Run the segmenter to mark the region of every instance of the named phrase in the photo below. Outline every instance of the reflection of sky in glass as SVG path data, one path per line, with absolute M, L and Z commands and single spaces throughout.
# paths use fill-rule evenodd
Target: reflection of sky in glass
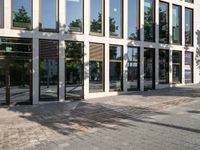
M 90 20 L 91 22 L 94 18 L 94 20 L 98 20 L 99 13 L 102 14 L 102 0 L 91 0 L 91 8 L 90 12 L 91 10 L 90 15 Z
M 30 0 L 13 0 L 13 10 L 14 12 L 18 12 L 19 9 L 23 6 L 28 14 L 28 16 L 32 16 L 32 1 Z
M 121 36 L 122 32 L 121 34 L 122 30 L 122 24 L 121 26 L 122 22 L 122 17 L 121 19 L 122 13 L 122 1 L 120 0 L 110 0 L 110 17 L 113 18 L 115 19 L 113 20 L 117 23 L 115 23 L 115 27 L 119 26 L 118 27 L 117 31 L 116 29 L 114 34 L 119 35 L 117 36 Z
M 180 15 L 180 7 L 179 6 L 175 6 L 174 4 L 173 9 L 173 26 L 179 26 L 180 25 L 180 21 L 179 21 L 181 16 Z
M 42 0 L 42 16 L 41 14 L 42 19 L 41 22 L 42 20 L 42 28 L 55 29 L 56 29 L 56 0 Z
M 139 59 L 137 58 L 138 52 L 138 48 L 130 47 L 128 47 L 128 61 L 136 61 Z
M 111 46 L 110 51 L 110 59 L 112 60 L 121 59 L 122 55 L 122 46 Z
M 191 26 L 189 25 L 191 25 L 190 21 L 191 23 L 192 15 L 192 11 L 188 9 L 186 9 L 185 12 L 185 31 L 188 32 L 191 30 Z
M 77 21 L 75 20 L 80 19 L 82 23 L 83 8 L 82 1 L 83 0 L 66 0 L 66 30 L 69 31 L 69 26 L 72 21 Z
M 3 24 L 3 9 L 2 4 L 3 6 L 3 0 L 0 0 L 0 26 L 4 25 Z
M 151 8 L 153 4 L 153 0 L 145 0 L 144 5 L 144 9 L 145 13 Z
M 137 31 L 139 28 L 139 0 L 128 0 L 128 28 L 129 36 L 131 36 L 131 34 L 135 34 L 133 35 L 137 36 Z

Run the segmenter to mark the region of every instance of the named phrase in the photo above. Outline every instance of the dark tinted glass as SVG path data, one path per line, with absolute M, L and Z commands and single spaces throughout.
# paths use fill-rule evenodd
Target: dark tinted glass
M 160 2 L 159 11 L 159 39 L 160 43 L 169 43 L 169 4 L 167 3 Z
M 147 41 L 154 42 L 155 38 L 155 13 L 154 8 L 155 10 L 154 6 L 155 8 L 154 0 L 144 0 L 144 40 Z
M 173 51 L 173 60 L 172 58 L 173 62 L 173 83 L 181 83 L 181 79 L 182 77 L 181 76 L 182 68 L 181 64 L 182 58 L 181 59 L 182 55 L 181 52 L 177 51 Z
M 123 16 L 122 11 L 123 10 L 122 7 L 123 7 L 122 0 L 110 0 L 110 36 L 122 37 L 122 21 L 123 23 L 122 16 Z
M 24 28 L 28 29 L 32 29 L 32 0 L 12 0 L 12 18 L 13 22 L 12 22 L 13 27 Z
M 191 9 L 186 8 L 185 11 L 185 44 L 188 45 L 193 45 L 193 10 Z
M 159 83 L 162 84 L 169 83 L 169 51 L 167 50 L 159 50 Z
M 3 13 L 4 9 L 4 4 L 3 6 L 4 2 L 3 4 L 4 0 L 0 0 L 0 27 L 3 27 L 4 21 L 4 11 Z
M 181 28 L 182 30 L 181 25 L 181 7 L 176 5 L 173 5 L 173 19 L 172 17 L 173 21 L 173 33 L 172 37 L 174 45 L 175 44 L 179 44 L 180 46 L 181 42 Z
M 193 81 L 193 53 L 191 52 L 185 52 L 185 83 L 192 83 Z
M 139 40 L 140 32 L 140 26 L 139 22 L 141 21 L 139 21 L 140 17 L 139 19 L 140 15 L 139 16 L 140 8 L 139 10 L 140 3 L 139 5 L 140 1 L 138 0 L 128 0 L 128 35 L 130 39 Z
M 66 0 L 66 31 L 69 32 L 83 32 L 83 0 Z

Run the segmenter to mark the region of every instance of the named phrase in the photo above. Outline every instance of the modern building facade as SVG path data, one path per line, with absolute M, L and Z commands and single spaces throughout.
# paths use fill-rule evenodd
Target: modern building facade
M 75 99 L 86 99 L 120 94 L 137 91 L 152 90 L 188 84 L 200 83 L 200 1 L 196 0 L 86 0 L 0 0 L 0 103 L 12 103 L 29 102 L 35 104 L 42 102 L 57 101 L 65 101 Z

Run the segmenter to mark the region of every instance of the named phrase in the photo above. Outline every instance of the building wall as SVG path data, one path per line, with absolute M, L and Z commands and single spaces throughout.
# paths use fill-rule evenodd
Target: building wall
M 124 52 L 124 67 L 123 76 L 124 92 L 127 92 L 127 70 L 126 66 L 127 62 L 127 46 L 135 46 L 140 48 L 140 90 L 143 91 L 144 89 L 144 48 L 155 48 L 156 63 L 155 76 L 156 89 L 165 87 L 174 86 L 184 85 L 184 69 L 182 69 L 182 79 L 183 83 L 178 85 L 172 84 L 172 50 L 178 50 L 182 51 L 182 68 L 184 68 L 184 57 L 185 59 L 184 50 L 194 52 L 194 83 L 200 83 L 200 73 L 198 61 L 200 61 L 200 1 L 195 0 L 194 4 L 187 3 L 183 1 L 177 0 L 161 0 L 169 3 L 170 9 L 170 17 L 169 21 L 170 27 L 170 43 L 172 43 L 172 4 L 182 5 L 182 22 L 183 20 L 182 29 L 182 37 L 185 37 L 184 26 L 184 17 L 185 7 L 188 7 L 194 9 L 194 47 L 187 47 L 187 49 L 184 45 L 159 44 L 159 39 L 158 34 L 159 28 L 158 24 L 159 20 L 159 0 L 155 0 L 156 7 L 156 39 L 154 43 L 144 41 L 144 31 L 143 27 L 144 23 L 144 2 L 145 1 L 141 0 L 140 7 L 140 41 L 128 40 L 128 29 L 127 22 L 128 18 L 127 14 L 128 6 L 128 1 L 124 0 L 124 15 L 123 19 L 124 23 L 124 39 L 109 38 L 109 0 L 105 0 L 105 36 L 102 37 L 90 35 L 89 31 L 90 5 L 90 0 L 84 0 L 84 34 L 64 34 L 65 26 L 65 0 L 59 0 L 59 19 L 60 33 L 55 33 L 39 32 L 39 0 L 33 0 L 33 31 L 17 30 L 11 28 L 11 0 L 4 0 L 4 18 L 4 29 L 0 29 L 0 36 L 5 37 L 14 37 L 33 38 L 33 103 L 36 104 L 39 102 L 39 61 L 39 39 L 54 39 L 59 40 L 60 45 L 59 46 L 59 100 L 64 102 L 65 96 L 65 72 L 64 74 L 65 66 L 65 62 L 64 58 L 65 50 L 65 41 L 69 40 L 80 41 L 84 41 L 84 62 L 85 66 L 84 77 L 84 97 L 85 99 L 104 96 L 115 95 L 120 94 L 117 92 L 109 92 L 109 45 L 111 44 L 122 45 Z M 105 92 L 99 93 L 89 93 L 89 77 L 88 73 L 89 67 L 89 42 L 102 43 L 105 45 Z M 158 85 L 159 71 L 159 62 L 158 57 L 159 49 L 168 49 L 170 52 L 170 69 L 169 80 L 171 84 L 165 85 Z M 185 39 L 182 38 L 182 43 L 185 43 Z

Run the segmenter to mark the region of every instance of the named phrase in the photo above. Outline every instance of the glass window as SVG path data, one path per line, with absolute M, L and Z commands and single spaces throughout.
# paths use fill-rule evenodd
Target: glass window
M 185 11 L 185 44 L 188 45 L 193 45 L 193 10 L 191 9 L 186 8 Z
M 182 76 L 181 78 L 182 68 L 181 64 L 183 63 L 181 63 L 182 59 L 182 52 L 180 51 L 173 51 L 173 57 L 172 55 L 173 59 L 172 58 L 173 66 L 173 83 L 181 83 L 181 80 Z
M 155 40 L 155 15 L 154 0 L 145 0 L 144 3 L 144 40 L 147 41 L 154 42 Z
M 97 44 L 91 43 L 90 46 L 90 50 L 89 67 L 89 91 L 92 92 L 103 92 L 104 90 L 104 45 L 102 44 Z
M 159 42 L 162 43 L 169 43 L 169 5 L 168 3 L 160 2 L 159 9 Z
M 181 24 L 182 24 L 181 19 L 182 18 L 181 15 L 181 7 L 176 5 L 173 5 L 173 19 L 172 17 L 173 21 L 173 33 L 172 37 L 173 41 L 174 44 L 178 44 L 181 45 L 181 29 L 182 31 Z
M 41 12 L 40 17 L 40 29 L 48 31 L 48 30 L 52 31 L 53 30 L 58 30 L 58 0 L 40 0 L 40 6 L 41 4 L 40 9 L 41 7 L 40 14 Z
M 159 50 L 159 82 L 160 84 L 164 84 L 169 83 L 169 51 L 167 50 Z
M 127 67 L 128 71 L 128 91 L 137 90 L 139 89 L 139 78 L 140 80 L 139 76 L 140 72 L 139 71 L 139 48 L 133 47 L 128 47 L 128 69 Z
M 140 20 L 139 22 L 140 16 L 139 14 L 140 10 L 140 1 L 138 0 L 128 0 L 128 33 L 129 39 L 138 40 L 139 40 L 140 36 Z
M 3 27 L 4 23 L 4 0 L 0 0 L 0 27 Z
M 122 0 L 110 0 L 110 21 L 109 19 L 110 23 L 110 36 L 121 37 L 122 37 L 123 31 L 122 32 L 123 15 L 122 6 L 123 8 Z
M 193 81 L 193 53 L 191 52 L 185 52 L 185 83 L 192 83 Z
M 83 0 L 66 0 L 66 31 L 69 32 L 83 32 Z
M 154 89 L 155 87 L 155 50 L 153 49 L 144 49 L 144 89 L 146 90 L 150 89 Z
M 59 43 L 58 41 L 50 40 L 40 40 L 39 47 L 40 45 L 40 61 L 39 65 L 40 69 L 40 99 L 41 101 L 50 100 L 58 100 L 58 86 L 59 82 L 58 69 L 59 64 L 58 53 Z
M 104 18 L 103 9 L 103 0 L 90 0 L 90 32 L 97 34 L 103 35 L 103 22 Z
M 195 1 L 193 0 L 185 0 L 185 2 L 193 3 Z
M 12 0 L 12 26 L 14 27 L 21 28 L 32 29 L 32 0 Z
M 122 74 L 123 62 L 122 64 L 123 60 L 122 55 L 123 51 L 122 50 L 122 46 L 117 46 L 111 45 L 110 48 L 110 90 L 113 91 L 122 91 Z

